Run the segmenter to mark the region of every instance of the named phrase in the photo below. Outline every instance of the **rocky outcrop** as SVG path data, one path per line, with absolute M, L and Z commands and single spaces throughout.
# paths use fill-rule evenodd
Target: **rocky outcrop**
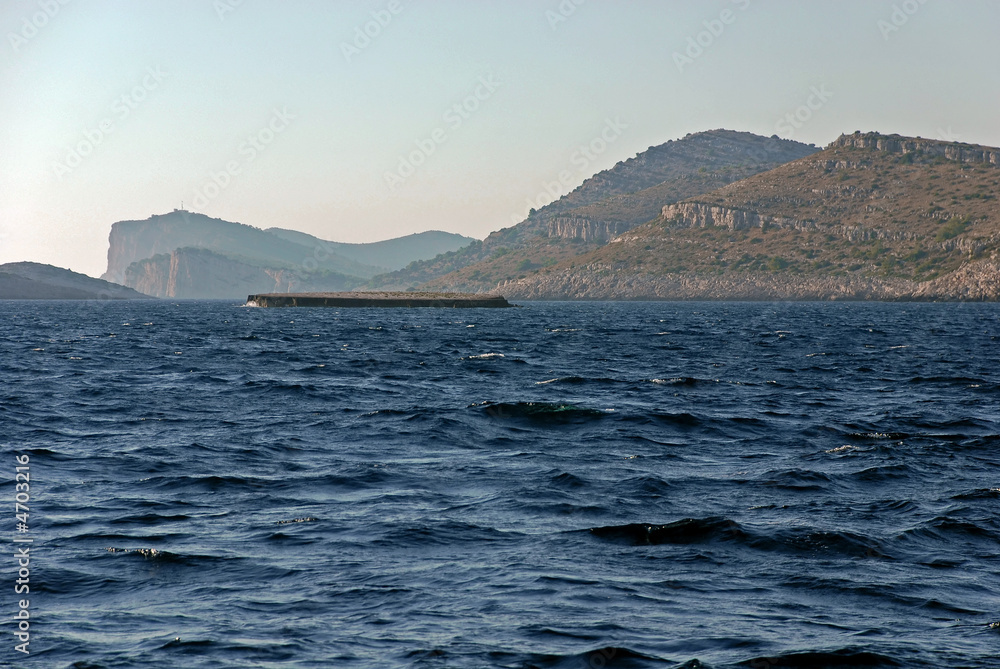
M 687 202 L 665 206 L 662 211 L 665 226 L 669 229 L 723 227 L 731 230 L 766 229 L 771 228 L 802 231 L 819 229 L 814 221 L 803 221 L 787 217 L 772 216 L 755 212 L 702 203 Z M 920 238 L 916 233 L 870 228 L 859 225 L 836 225 L 823 227 L 824 233 L 835 234 L 851 242 L 882 241 L 910 241 Z M 946 250 L 958 249 L 968 253 L 976 253 L 993 244 L 995 240 L 972 240 L 960 239 L 947 241 L 939 246 Z M 626 232 L 611 242 L 626 242 L 634 240 L 649 241 L 648 231 L 634 237 Z
M 752 211 L 746 211 L 700 203 L 689 202 L 664 206 L 662 210 L 662 217 L 670 227 L 701 228 L 714 226 L 725 227 L 732 230 L 773 227 L 786 229 L 805 230 L 816 227 L 813 223 L 790 218 L 762 215 Z
M 827 148 L 846 148 L 869 149 L 898 155 L 917 154 L 932 158 L 937 157 L 965 163 L 986 163 L 1000 166 L 1000 149 L 976 145 L 916 138 L 909 138 L 898 135 L 884 135 L 877 133 L 862 133 L 858 132 L 850 135 L 842 135 Z
M 546 221 L 547 237 L 559 237 L 565 239 L 577 239 L 590 242 L 595 241 L 605 243 L 617 235 L 633 227 L 627 223 L 618 221 L 595 221 L 583 218 L 558 217 Z

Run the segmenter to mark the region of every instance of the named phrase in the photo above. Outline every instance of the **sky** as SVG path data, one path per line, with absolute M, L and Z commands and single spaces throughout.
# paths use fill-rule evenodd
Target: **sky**
M 542 206 L 594 174 L 655 145 L 716 127 L 779 136 L 824 146 L 846 132 L 875 131 L 1000 146 L 1000 3 L 996 0 L 614 0 L 0 0 L 0 263 L 35 260 L 98 276 L 105 270 L 109 231 L 115 221 L 139 219 L 181 208 L 263 228 L 284 226 L 343 243 L 376 241 L 427 230 L 443 230 L 480 238 L 522 220 L 531 206 Z

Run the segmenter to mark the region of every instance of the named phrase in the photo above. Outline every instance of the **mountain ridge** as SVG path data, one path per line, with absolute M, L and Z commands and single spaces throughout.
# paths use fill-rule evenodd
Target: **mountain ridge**
M 543 262 L 578 255 L 604 243 L 610 238 L 658 215 L 664 199 L 677 199 L 712 190 L 720 186 L 818 151 L 816 147 L 773 136 L 769 138 L 746 132 L 718 129 L 692 134 L 654 146 L 586 179 L 568 194 L 534 211 L 521 223 L 493 232 L 479 244 L 472 244 L 458 253 L 420 262 L 399 271 L 376 277 L 369 283 L 374 287 L 408 288 L 418 285 L 440 289 L 462 285 L 464 290 L 488 290 L 498 276 L 511 273 L 511 258 L 492 264 L 514 250 L 527 248 Z M 460 282 L 455 277 L 438 279 L 457 271 L 466 271 Z

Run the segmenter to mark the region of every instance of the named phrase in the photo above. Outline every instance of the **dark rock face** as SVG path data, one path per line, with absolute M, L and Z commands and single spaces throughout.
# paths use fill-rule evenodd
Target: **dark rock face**
M 126 287 L 53 266 L 28 262 L 20 262 L 0 265 L 0 299 L 76 299 L 99 300 L 148 299 L 150 297 Z

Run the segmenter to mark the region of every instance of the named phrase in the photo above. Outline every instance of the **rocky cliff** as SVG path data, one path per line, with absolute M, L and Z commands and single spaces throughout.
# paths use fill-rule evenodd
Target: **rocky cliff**
M 293 269 L 262 267 L 202 249 L 182 248 L 133 263 L 126 269 L 125 280 L 127 284 L 147 294 L 159 297 L 194 299 L 244 299 L 249 293 L 272 293 L 349 290 L 361 283 L 361 279 L 331 272 L 299 272 Z
M 911 154 L 933 158 L 938 157 L 948 160 L 966 163 L 980 163 L 1000 165 L 1000 149 L 976 145 L 919 138 L 909 138 L 898 135 L 884 135 L 877 133 L 856 133 L 849 135 L 843 135 L 831 144 L 829 148 L 852 148 L 873 150 L 886 153 L 902 155 Z

